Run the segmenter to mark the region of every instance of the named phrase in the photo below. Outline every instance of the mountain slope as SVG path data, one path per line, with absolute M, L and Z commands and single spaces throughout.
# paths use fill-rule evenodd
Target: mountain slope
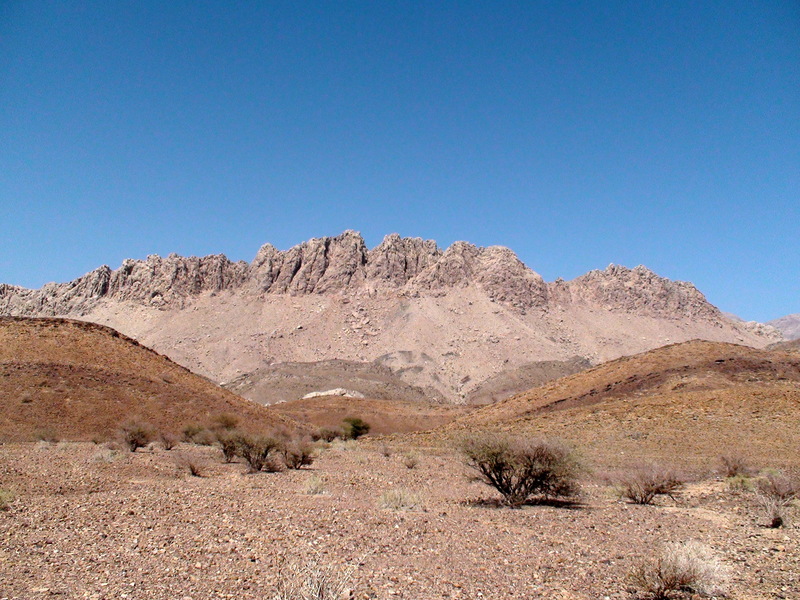
M 149 256 L 145 261 L 126 260 L 117 271 L 104 266 L 67 284 L 49 284 L 36 291 L 0 284 L 0 314 L 68 316 L 109 325 L 219 383 L 249 379 L 252 389 L 260 388 L 258 378 L 280 363 L 313 363 L 335 359 L 386 366 L 410 388 L 424 390 L 432 401 L 464 402 L 477 394 L 485 382 L 503 372 L 510 373 L 530 364 L 572 360 L 576 356 L 595 363 L 678 341 L 700 338 L 762 346 L 781 338 L 772 328 L 730 322 L 691 284 L 663 279 L 642 266 L 631 269 L 615 265 L 571 280 L 547 283 L 505 247 L 480 248 L 460 241 L 442 252 L 433 241 L 391 235 L 370 251 L 356 232 L 346 232 L 338 237 L 313 239 L 283 252 L 265 244 L 251 263 L 231 262 L 221 255 L 198 258 Z M 327 379 L 318 381 L 323 388 L 340 387 Z
M 800 313 L 785 316 L 768 322 L 768 324 L 780 331 L 787 340 L 793 340 L 800 339 Z
M 800 466 L 796 450 L 800 442 L 800 355 L 774 351 L 758 350 L 742 346 L 696 340 L 668 346 L 634 356 L 620 358 L 472 412 L 433 434 L 442 439 L 456 437 L 467 431 L 483 430 L 504 431 L 561 437 L 577 445 L 590 461 L 604 466 L 627 464 L 653 458 L 700 467 L 705 464 L 712 467 L 721 453 L 743 453 L 764 466 Z
M 293 422 L 219 387 L 109 328 L 84 322 L 59 319 L 4 318 L 0 321 L 0 440 L 16 441 L 33 439 L 38 431 L 48 431 L 63 439 L 85 439 L 109 437 L 128 418 L 142 418 L 162 431 L 179 432 L 187 424 L 204 423 L 223 413 L 235 414 L 247 428 L 265 431 L 281 426 L 294 426 Z

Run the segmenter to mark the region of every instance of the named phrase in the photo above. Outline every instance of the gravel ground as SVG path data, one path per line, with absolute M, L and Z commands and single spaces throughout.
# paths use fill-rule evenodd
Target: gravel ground
M 421 452 L 417 468 L 407 469 L 399 450 L 386 457 L 373 446 L 336 443 L 324 450 L 310 469 L 248 476 L 242 463 L 224 464 L 218 449 L 183 445 L 169 452 L 156 448 L 134 454 L 88 443 L 0 445 L 0 488 L 15 494 L 8 510 L 0 511 L 0 599 L 76 598 L 150 600 L 273 599 L 280 575 L 288 566 L 315 563 L 354 571 L 348 585 L 354 599 L 606 599 L 634 598 L 627 576 L 635 564 L 654 555 L 664 542 L 696 540 L 706 543 L 731 570 L 729 597 L 736 599 L 800 598 L 800 528 L 767 529 L 750 494 L 732 494 L 721 480 L 691 484 L 677 499 L 658 500 L 658 506 L 634 506 L 619 501 L 608 486 L 588 482 L 579 507 L 529 506 L 519 510 L 491 507 L 492 490 L 467 478 L 465 469 L 453 455 Z M 380 506 L 383 493 L 402 489 L 418 505 L 405 511 Z M 307 493 L 310 477 L 321 478 L 324 494 Z M 201 469 L 203 477 L 191 477 L 186 463 L 191 461 Z

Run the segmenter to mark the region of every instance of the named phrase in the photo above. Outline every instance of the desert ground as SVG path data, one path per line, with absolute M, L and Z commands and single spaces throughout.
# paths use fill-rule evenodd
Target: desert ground
M 316 564 L 346 579 L 346 596 L 363 599 L 485 598 L 490 599 L 628 599 L 636 597 L 628 576 L 640 561 L 652 559 L 664 543 L 697 540 L 709 546 L 730 572 L 729 599 L 797 598 L 800 585 L 800 527 L 768 528 L 752 493 L 730 490 L 728 483 L 711 471 L 672 498 L 663 496 L 651 507 L 622 502 L 599 473 L 586 473 L 579 502 L 573 506 L 500 507 L 493 489 L 469 479 L 469 471 L 457 455 L 445 448 L 410 448 L 404 440 L 388 437 L 333 443 L 321 449 L 311 467 L 279 473 L 248 474 L 242 462 L 224 463 L 218 448 L 181 444 L 169 452 L 155 444 L 135 452 L 87 442 L 15 443 L 0 445 L 0 482 L 14 497 L 0 516 L 0 599 L 76 598 L 149 600 L 227 598 L 263 600 L 275 597 L 278 583 L 296 566 Z M 398 489 L 402 507 L 385 495 Z M 409 451 L 415 454 L 417 465 L 408 469 Z M 200 470 L 200 476 L 191 476 L 188 463 Z

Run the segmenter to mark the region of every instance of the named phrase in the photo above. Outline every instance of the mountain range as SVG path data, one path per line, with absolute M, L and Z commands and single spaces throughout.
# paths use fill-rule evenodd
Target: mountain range
M 145 260 L 127 260 L 115 271 L 105 265 L 69 283 L 47 284 L 37 291 L 0 283 L 0 314 L 18 316 L 57 316 L 85 320 L 113 327 L 182 365 L 249 398 L 266 404 L 297 398 L 309 392 L 341 387 L 356 390 L 375 398 L 432 399 L 449 403 L 488 403 L 600 362 L 695 338 L 761 347 L 783 339 L 775 328 L 755 323 L 737 323 L 727 318 L 690 283 L 666 279 L 641 266 L 631 269 L 615 264 L 568 281 L 546 282 L 506 247 L 479 247 L 460 241 L 442 251 L 434 241 L 389 235 L 376 248 L 368 249 L 359 233 L 348 231 L 336 237 L 316 238 L 283 251 L 264 244 L 251 263 L 229 261 L 223 254 L 203 257 L 150 256 Z

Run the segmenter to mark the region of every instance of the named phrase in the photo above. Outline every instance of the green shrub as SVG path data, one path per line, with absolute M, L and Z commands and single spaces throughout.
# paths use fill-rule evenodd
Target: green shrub
M 476 479 L 496 489 L 503 497 L 505 503 L 511 507 L 518 507 L 537 497 L 544 499 L 575 497 L 579 490 L 578 479 L 579 465 L 572 452 L 561 443 L 547 440 L 530 440 L 526 438 L 514 438 L 489 434 L 479 434 L 468 437 L 461 441 L 460 449 L 466 461 L 466 465 L 478 473 Z
M 343 437 L 346 439 L 356 439 L 366 434 L 370 431 L 371 427 L 368 423 L 357 417 L 349 417 L 344 419 L 342 428 L 343 432 Z

